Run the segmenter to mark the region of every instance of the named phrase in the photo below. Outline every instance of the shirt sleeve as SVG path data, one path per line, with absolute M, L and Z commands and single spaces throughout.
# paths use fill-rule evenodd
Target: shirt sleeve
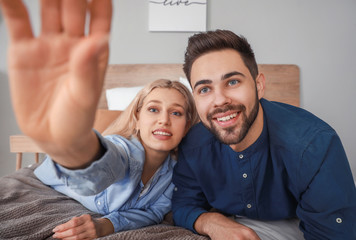
M 356 239 L 356 193 L 355 186 L 349 164 L 341 142 L 335 132 L 331 131 L 326 131 L 317 134 L 307 148 L 302 157 L 302 163 L 299 172 L 299 177 L 298 181 L 304 189 L 300 189 L 301 194 L 297 210 L 297 214 L 301 221 L 300 227 L 304 234 L 305 239 Z
M 45 160 L 35 171 L 35 175 L 44 183 L 52 186 L 57 185 L 60 183 L 68 187 L 76 193 L 85 196 L 94 195 L 103 191 L 114 182 L 124 177 L 128 170 L 129 152 L 124 141 L 119 138 L 115 138 L 115 144 L 109 140 L 104 138 L 96 131 L 99 141 L 106 150 L 105 154 L 99 159 L 95 161 L 87 168 L 75 170 L 68 169 L 56 163 L 48 155 Z
M 195 178 L 193 173 L 188 165 L 184 155 L 180 149 L 179 155 L 179 159 L 176 164 L 174 169 L 173 180 L 174 185 L 175 183 L 175 188 L 173 192 L 172 205 L 172 209 L 174 221 L 176 225 L 189 229 L 196 233 L 194 228 L 194 224 L 198 217 L 203 213 L 207 212 L 210 208 L 205 196 L 200 187 L 198 182 Z
M 113 212 L 103 217 L 109 219 L 112 223 L 116 232 L 141 228 L 147 226 L 155 224 L 159 224 L 163 219 L 165 214 L 167 214 L 171 209 L 171 199 L 174 186 L 172 182 L 165 191 L 153 204 L 146 208 L 132 208 L 125 210 L 121 210 Z

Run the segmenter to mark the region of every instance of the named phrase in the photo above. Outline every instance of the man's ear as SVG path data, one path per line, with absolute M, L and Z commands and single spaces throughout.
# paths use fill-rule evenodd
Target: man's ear
M 264 96 L 265 86 L 265 77 L 263 73 L 262 73 L 258 74 L 258 75 L 256 79 L 256 87 L 258 95 L 258 99 L 260 99 Z

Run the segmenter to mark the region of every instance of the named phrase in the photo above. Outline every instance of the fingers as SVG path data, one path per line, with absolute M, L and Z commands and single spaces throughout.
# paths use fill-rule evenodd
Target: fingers
M 65 223 L 57 226 L 52 230 L 55 232 L 62 232 L 75 227 L 82 225 L 85 221 L 83 221 L 83 219 L 79 217 L 73 217 L 72 219 Z
M 62 30 L 67 34 L 71 36 L 83 36 L 85 32 L 86 15 L 88 6 L 87 0 L 61 0 L 63 1 L 55 0 L 42 0 L 43 32 L 48 33 L 55 31 L 60 31 Z M 111 0 L 92 0 L 90 3 L 90 12 L 91 16 L 90 27 L 90 33 L 107 33 L 110 31 L 112 12 L 112 5 Z
M 70 81 L 70 89 L 80 89 L 88 93 L 92 97 L 87 99 L 88 106 L 81 106 L 85 108 L 90 106 L 95 105 L 100 96 L 101 92 L 102 85 L 104 80 L 104 75 L 107 63 L 108 55 L 108 37 L 102 36 L 92 36 L 82 41 L 82 43 L 76 47 L 76 48 L 72 53 L 70 68 L 71 72 L 74 74 L 76 81 Z
M 59 0 L 41 0 L 41 16 L 42 22 L 41 20 L 42 26 L 42 34 L 55 33 L 60 32 L 62 31 L 61 14 L 61 4 Z
M 85 24 L 88 5 L 87 0 L 41 0 L 42 33 L 45 34 L 63 31 L 70 36 L 83 36 L 85 32 Z M 11 40 L 20 40 L 24 38 L 29 38 L 33 37 L 31 26 L 26 8 L 21 0 L 0 0 L 1 7 L 9 29 Z M 90 4 L 90 11 L 91 15 L 90 26 L 90 33 L 103 33 L 108 34 L 110 30 L 112 13 L 112 5 L 111 0 L 92 0 Z
M 21 0 L 0 0 L 0 5 L 8 28 L 9 34 L 11 41 L 20 41 L 20 40 L 33 37 L 33 35 L 29 18 L 26 7 L 24 5 Z
M 93 0 L 90 5 L 91 20 L 90 23 L 90 34 L 102 33 L 107 34 L 110 32 L 112 13 L 112 4 L 111 0 Z
M 87 8 L 87 0 L 62 0 L 62 23 L 64 32 L 71 36 L 77 36 L 79 37 L 84 35 L 85 27 L 85 23 Z
M 79 217 L 75 217 L 73 218 L 69 221 L 54 228 L 52 231 L 56 233 L 52 236 L 55 238 L 64 239 L 70 240 L 68 239 L 92 239 L 96 237 L 97 237 L 94 221 L 93 223 L 91 216 L 87 214 L 86 214 Z

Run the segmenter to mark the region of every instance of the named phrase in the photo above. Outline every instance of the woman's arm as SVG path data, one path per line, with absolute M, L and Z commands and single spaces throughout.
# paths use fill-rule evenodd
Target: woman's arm
M 164 217 L 171 209 L 171 198 L 174 186 L 173 184 L 170 184 L 165 191 L 165 192 L 159 195 L 158 199 L 153 202 L 149 205 L 142 206 L 138 205 L 126 210 L 121 210 L 113 212 L 103 217 L 110 220 L 114 226 L 115 232 L 127 230 L 136 229 L 151 225 L 158 224 L 162 221 Z M 154 187 L 158 187 L 157 185 Z
M 0 0 L 0 5 L 9 31 L 10 41 L 8 53 L 9 79 L 14 110 L 19 126 L 24 133 L 30 137 L 47 153 L 58 163 L 68 168 L 82 168 L 91 163 L 102 150 L 96 135 L 92 130 L 97 103 L 100 96 L 108 58 L 108 38 L 111 21 L 111 0 L 94 0 L 89 3 L 85 0 L 67 1 L 41 1 L 42 30 L 38 38 L 33 35 L 27 11 L 21 0 Z M 85 21 L 87 8 L 90 12 L 89 34 L 85 36 Z

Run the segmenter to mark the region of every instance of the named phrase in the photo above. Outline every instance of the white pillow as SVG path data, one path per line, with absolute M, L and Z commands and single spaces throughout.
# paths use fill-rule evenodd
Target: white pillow
M 192 92 L 192 89 L 188 80 L 186 79 L 188 78 L 183 77 L 179 77 L 179 82 L 180 82 L 184 85 Z
M 126 109 L 126 108 L 131 102 L 139 91 L 143 88 L 143 86 L 140 86 L 136 87 L 121 87 L 117 88 L 109 89 L 106 90 L 106 97 L 109 111 L 110 110 L 118 110 L 122 111 Z
M 108 89 L 106 91 L 106 97 L 108 106 L 108 110 L 117 110 L 121 111 L 125 110 L 128 105 L 129 105 L 136 95 L 144 86 L 139 86 L 135 87 L 123 87 Z M 191 92 L 192 90 L 188 80 L 184 77 L 180 77 L 179 80 L 182 84 L 186 86 Z

